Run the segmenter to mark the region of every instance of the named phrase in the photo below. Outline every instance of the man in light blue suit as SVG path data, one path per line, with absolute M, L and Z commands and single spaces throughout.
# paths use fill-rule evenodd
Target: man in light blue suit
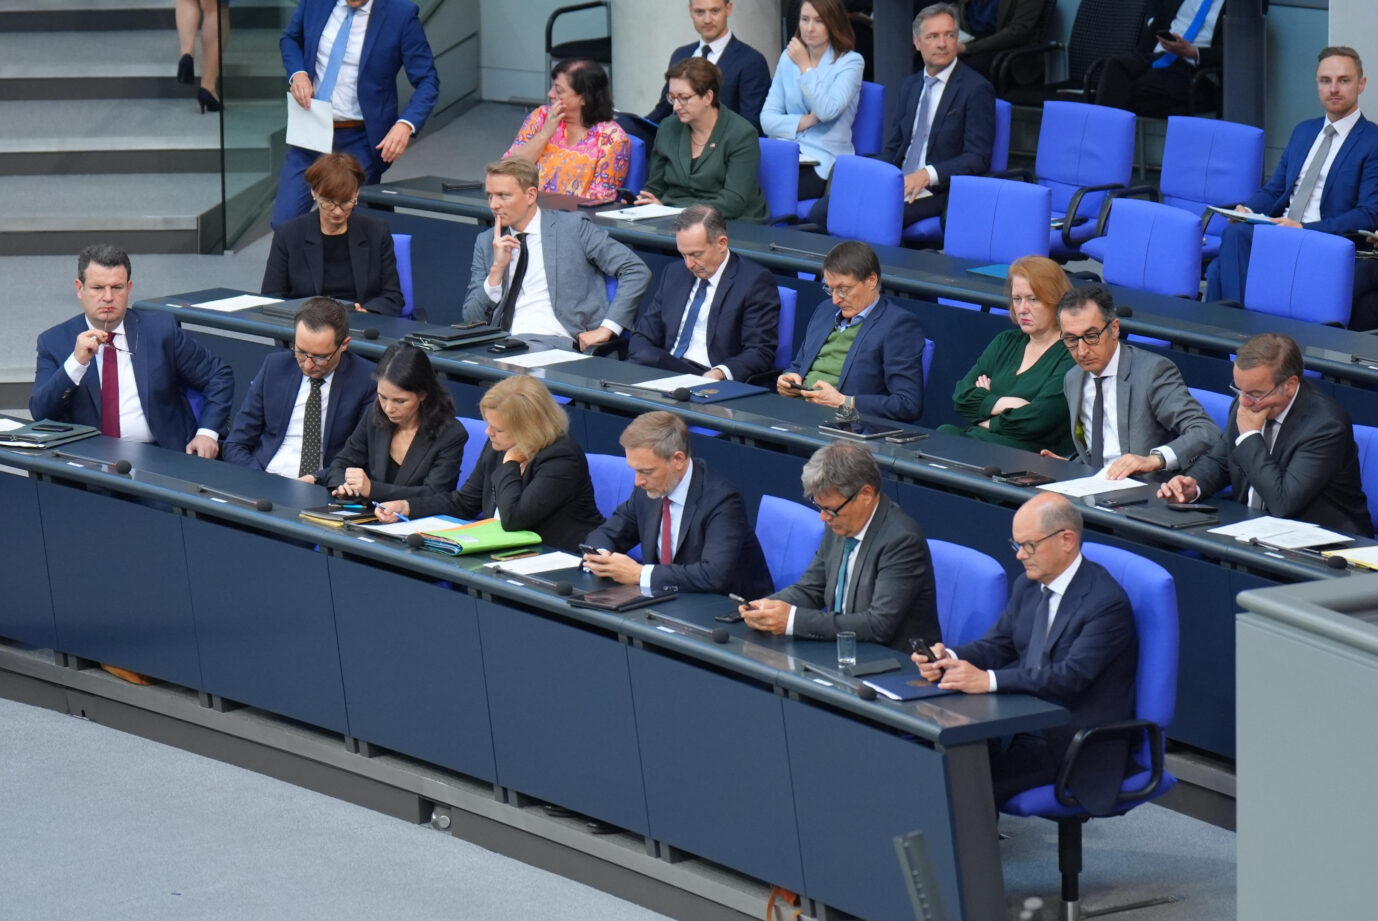
M 379 183 L 384 169 L 404 153 L 412 136 L 422 128 L 438 98 L 439 83 L 434 61 L 414 4 L 408 0 L 301 0 L 279 42 L 293 100 L 304 109 L 309 109 L 313 97 L 331 102 L 334 125 L 333 152 L 352 153 L 365 168 L 366 184 Z M 288 147 L 272 221 L 273 227 L 310 210 L 311 198 L 301 175 L 319 153 L 296 147 Z M 396 82 L 403 69 L 415 91 L 400 118 Z M 343 31 L 345 43 L 337 42 Z
M 1359 55 L 1352 48 L 1336 46 L 1321 50 L 1316 75 L 1319 98 L 1327 115 L 1297 125 L 1269 182 L 1236 209 L 1266 215 L 1277 225 L 1340 234 L 1378 226 L 1378 126 L 1363 117 L 1357 101 L 1366 84 Z M 1253 224 L 1231 223 L 1222 236 L 1220 254 L 1207 271 L 1207 300 L 1229 299 L 1243 302 L 1252 240 Z

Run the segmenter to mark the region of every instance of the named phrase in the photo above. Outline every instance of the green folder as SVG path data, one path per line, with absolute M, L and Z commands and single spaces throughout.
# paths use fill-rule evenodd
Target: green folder
M 485 519 L 470 524 L 442 530 L 421 532 L 424 548 L 452 555 L 459 555 L 479 553 L 538 544 L 542 543 L 540 535 L 531 531 L 506 531 L 498 519 Z

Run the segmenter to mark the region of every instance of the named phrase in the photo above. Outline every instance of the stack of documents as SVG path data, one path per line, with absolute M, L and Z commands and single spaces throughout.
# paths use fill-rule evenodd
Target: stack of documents
M 1350 542 L 1353 538 L 1343 534 L 1331 531 L 1310 523 L 1269 516 L 1263 516 L 1212 529 L 1208 533 L 1231 537 L 1245 543 L 1257 543 L 1273 549 L 1292 550 Z
M 490 518 L 448 529 L 418 531 L 423 540 L 423 548 L 451 555 L 470 554 L 538 544 L 542 541 L 540 535 L 531 531 L 506 531 L 497 519 Z

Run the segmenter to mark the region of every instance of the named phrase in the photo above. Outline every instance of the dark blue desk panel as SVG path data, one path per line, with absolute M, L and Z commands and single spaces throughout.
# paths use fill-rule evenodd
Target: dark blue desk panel
M 5 509 L 5 526 L 0 541 L 0 583 L 3 587 L 3 601 L 0 605 L 0 636 L 41 648 L 56 648 L 57 644 L 45 544 L 42 538 L 42 519 L 37 496 L 37 481 L 29 477 L 0 475 L 0 508 Z
M 350 736 L 490 782 L 497 781 L 475 601 L 472 597 L 407 574 L 332 555 L 328 560 Z

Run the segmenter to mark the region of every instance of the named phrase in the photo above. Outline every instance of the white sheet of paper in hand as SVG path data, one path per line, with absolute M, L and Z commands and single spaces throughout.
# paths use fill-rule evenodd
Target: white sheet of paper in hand
M 333 141 L 333 113 L 330 102 L 318 99 L 312 99 L 310 109 L 303 109 L 289 91 L 286 95 L 287 116 L 286 142 L 291 145 L 324 153 L 332 153 Z

